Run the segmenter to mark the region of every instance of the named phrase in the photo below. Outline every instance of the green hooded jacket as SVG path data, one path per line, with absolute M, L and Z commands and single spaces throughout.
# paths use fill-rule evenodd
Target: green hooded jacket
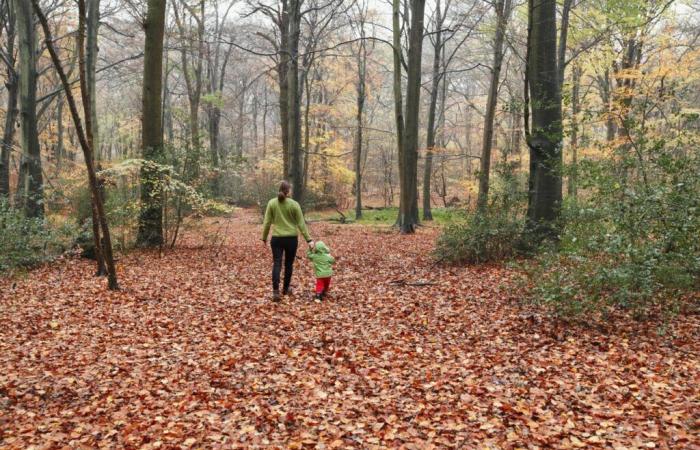
M 332 266 L 335 262 L 335 259 L 331 256 L 329 248 L 321 241 L 316 241 L 314 248 L 308 251 L 307 255 L 314 265 L 315 276 L 318 278 L 324 278 L 331 277 L 333 273 Z

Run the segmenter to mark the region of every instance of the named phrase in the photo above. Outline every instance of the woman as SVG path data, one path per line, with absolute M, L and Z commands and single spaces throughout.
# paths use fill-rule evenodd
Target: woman
M 283 295 L 291 294 L 290 286 L 293 270 L 293 265 L 296 255 L 298 244 L 298 232 L 300 231 L 311 249 L 313 246 L 313 242 L 309 235 L 300 205 L 290 197 L 291 187 L 287 181 L 282 181 L 279 187 L 278 196 L 270 200 L 267 205 L 264 218 L 262 241 L 266 246 L 270 227 L 273 227 L 271 242 L 273 261 L 272 281 L 273 287 L 273 301 L 280 302 L 280 293 L 279 289 L 281 268 L 283 256 L 285 268 L 283 288 Z

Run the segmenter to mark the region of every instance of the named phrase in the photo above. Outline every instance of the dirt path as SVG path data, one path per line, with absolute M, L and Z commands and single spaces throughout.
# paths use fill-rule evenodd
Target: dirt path
M 596 447 L 607 448 L 691 448 L 700 444 L 700 325 L 697 316 L 673 324 L 674 337 L 661 338 L 641 325 L 623 325 L 613 335 L 562 327 L 517 307 L 517 291 L 506 268 L 435 269 L 429 256 L 436 231 L 427 229 L 408 237 L 357 226 L 312 224 L 313 234 L 328 243 L 339 260 L 331 301 L 318 305 L 308 300 L 313 278 L 307 260 L 297 262 L 297 295 L 278 306 L 269 302 L 269 256 L 258 238 L 259 226 L 246 214 L 226 227 L 213 225 L 211 231 L 228 229 L 230 236 L 217 259 L 215 247 L 197 247 L 200 237 L 189 238 L 189 246 L 165 254 L 137 253 L 123 257 L 119 264 L 123 291 L 110 293 L 92 276 L 89 263 L 71 259 L 32 271 L 24 279 L 0 280 L 0 448 L 97 448 L 266 448 L 270 447 L 367 448 L 377 447 L 438 448 Z M 394 285 L 398 281 L 435 283 L 421 286 Z

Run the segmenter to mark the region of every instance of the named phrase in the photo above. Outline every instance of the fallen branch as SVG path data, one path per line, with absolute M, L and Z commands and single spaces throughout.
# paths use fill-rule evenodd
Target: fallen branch
M 389 282 L 389 284 L 397 286 L 414 286 L 418 287 L 435 285 L 436 283 L 434 282 L 421 280 L 413 282 L 408 281 L 401 279 L 399 280 L 393 280 Z

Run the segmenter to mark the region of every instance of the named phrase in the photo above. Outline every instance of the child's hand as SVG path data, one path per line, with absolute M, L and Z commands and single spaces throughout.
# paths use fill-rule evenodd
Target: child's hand
M 312 240 L 308 242 L 308 244 L 309 250 L 313 250 L 315 246 L 315 242 Z

